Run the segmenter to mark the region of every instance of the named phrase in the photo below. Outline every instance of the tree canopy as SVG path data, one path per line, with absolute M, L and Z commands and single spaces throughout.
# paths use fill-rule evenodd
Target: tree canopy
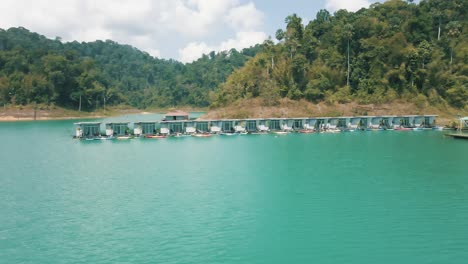
M 468 49 L 467 24 L 468 2 L 463 0 L 422 0 L 418 5 L 410 1 L 390 0 L 383 3 L 377 3 L 356 12 L 340 10 L 332 14 L 325 10 L 320 10 L 317 14 L 316 19 L 304 25 L 301 18 L 294 14 L 285 19 L 286 28 L 276 31 L 277 44 L 270 39 L 263 45 L 263 49 L 241 69 L 234 72 L 214 95 L 212 103 L 214 107 L 227 105 L 239 99 L 258 97 L 263 98 L 265 104 L 275 104 L 280 98 L 305 99 L 312 102 L 325 101 L 343 103 L 354 101 L 361 103 L 383 103 L 398 99 L 410 100 L 433 104 L 450 104 L 455 107 L 462 108 L 468 105 Z
M 74 42 L 64 43 L 58 38 L 52 40 L 23 28 L 11 28 L 7 30 L 0 29 L 0 104 L 27 104 L 34 103 L 53 104 L 76 109 L 93 110 L 107 105 L 124 103 L 140 108 L 176 106 L 180 105 L 209 106 L 209 93 L 217 88 L 220 83 L 224 82 L 231 72 L 240 67 L 260 50 L 260 45 L 240 51 L 232 50 L 218 53 L 212 52 L 192 63 L 183 64 L 174 60 L 167 60 L 155 58 L 128 45 L 121 45 L 110 40 L 85 43 Z

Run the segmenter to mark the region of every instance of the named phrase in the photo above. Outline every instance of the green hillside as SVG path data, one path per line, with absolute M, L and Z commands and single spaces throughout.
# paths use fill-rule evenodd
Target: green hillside
M 314 102 L 341 103 L 356 102 L 360 104 L 375 104 L 388 103 L 396 100 L 410 102 L 416 105 L 429 105 L 452 106 L 458 108 L 466 107 L 468 103 L 468 46 L 467 27 L 468 1 L 460 0 L 424 0 L 417 4 L 412 1 L 391 0 L 384 3 L 375 3 L 367 9 L 362 9 L 354 13 L 341 10 L 331 15 L 326 9 L 318 12 L 316 19 L 304 25 L 302 19 L 294 14 L 285 19 L 286 28 L 277 31 L 275 44 L 271 39 L 265 42 L 262 52 L 252 59 L 242 68 L 233 73 L 212 98 L 212 107 L 227 106 L 237 101 L 254 98 L 260 98 L 264 106 L 274 106 L 283 98 Z
M 180 106 L 180 105 L 205 106 L 209 105 L 208 94 L 222 83 L 233 70 L 240 67 L 260 50 L 260 46 L 240 51 L 232 50 L 228 52 L 211 53 L 190 64 L 183 64 L 177 61 L 154 58 L 146 53 L 127 45 L 121 45 L 112 41 L 97 41 L 89 43 L 64 43 L 58 39 L 52 40 L 23 28 L 11 28 L 7 30 L 0 29 L 0 104 L 30 104 L 34 103 L 53 104 L 77 110 L 81 104 L 83 110 L 94 110 L 102 108 L 104 104 L 128 104 L 137 108 Z

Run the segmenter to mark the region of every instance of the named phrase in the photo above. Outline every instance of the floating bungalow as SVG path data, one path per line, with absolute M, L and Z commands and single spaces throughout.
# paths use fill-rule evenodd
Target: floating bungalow
M 381 127 L 385 129 L 391 129 L 395 128 L 393 126 L 393 121 L 395 117 L 396 119 L 396 116 L 382 116 Z
M 257 131 L 258 130 L 258 126 L 257 123 L 261 121 L 254 119 L 249 119 L 247 120 L 246 121 L 245 128 L 247 132 L 252 133 Z
M 114 122 L 110 123 L 107 123 L 105 124 L 106 128 L 106 136 L 110 137 L 111 136 L 119 136 L 130 135 L 131 133 L 129 127 L 129 122 Z
M 196 123 L 193 121 L 188 121 L 184 122 L 181 122 L 183 126 L 184 132 L 186 134 L 190 134 L 188 135 L 195 134 L 197 131 Z
M 359 129 L 361 118 L 362 117 L 351 117 L 347 123 L 347 129 L 350 130 L 355 130 Z
M 414 116 L 413 119 L 412 127 L 417 128 L 422 128 L 424 124 L 424 118 L 425 120 L 424 116 Z
M 358 129 L 364 130 L 368 130 L 366 129 L 370 128 L 372 118 L 374 117 L 372 116 L 361 116 L 360 118 L 360 122 L 358 126 Z
M 292 119 L 282 118 L 280 121 L 281 130 L 288 132 L 292 131 L 293 130 L 294 120 Z
M 298 119 L 294 119 L 293 122 L 292 129 L 295 131 L 303 130 L 304 129 L 304 125 L 306 118 L 300 118 Z
M 257 121 L 257 131 L 260 132 L 268 132 L 270 129 L 268 125 L 268 120 L 262 119 Z
M 436 127 L 436 117 L 438 116 L 434 115 L 424 115 L 423 127 L 428 128 L 432 128 Z
M 209 133 L 210 131 L 209 126 L 209 122 L 207 121 L 196 121 L 195 124 L 196 132 L 201 133 Z
M 279 119 L 268 119 L 268 126 L 271 131 L 278 131 L 282 130 L 281 124 L 281 120 Z
M 241 120 L 235 120 L 234 123 L 234 132 L 239 133 L 244 133 L 246 132 L 245 121 Z
M 368 127 L 368 128 L 373 129 L 381 129 L 382 127 L 382 123 L 383 117 L 379 116 L 374 116 L 370 119 L 370 123 Z
M 305 133 L 313 130 L 334 132 L 347 131 L 351 131 L 359 129 L 366 130 L 385 129 L 418 130 L 435 128 L 436 115 L 416 115 L 394 116 L 361 116 L 355 117 L 351 116 L 335 117 L 316 117 L 255 119 L 231 119 L 209 120 L 191 120 L 186 112 L 177 111 L 165 115 L 164 120 L 158 121 L 134 122 L 131 130 L 128 122 L 110 122 L 104 124 L 106 138 L 101 137 L 101 130 L 102 124 L 99 122 L 85 122 L 75 123 L 76 129 L 74 137 L 92 139 L 128 138 L 132 134 L 138 137 L 154 135 L 163 136 L 183 134 L 196 135 L 231 133 L 263 133 L 271 131 L 276 132 L 298 132 Z M 465 129 L 468 128 L 468 116 L 460 119 L 461 124 Z
M 348 125 L 350 122 L 351 117 L 339 117 L 338 120 L 337 125 L 337 129 L 338 129 L 342 131 L 347 131 L 349 130 Z
M 134 125 L 134 134 L 135 136 L 148 135 L 152 135 L 156 134 L 157 128 L 157 123 L 159 122 L 154 121 L 152 122 L 135 122 Z
M 314 130 L 316 129 L 316 125 L 317 119 L 315 118 L 306 118 L 304 121 L 303 125 L 304 129 L 309 130 Z
M 326 129 L 329 130 L 336 130 L 338 126 L 339 118 L 337 117 L 330 117 L 332 118 L 328 118 L 328 122 L 326 126 Z
M 76 126 L 75 137 L 78 138 L 92 138 L 101 136 L 101 123 L 99 122 L 81 122 L 73 124 Z
M 222 129 L 222 122 L 218 120 L 213 120 L 211 121 L 210 122 L 210 132 L 214 134 L 218 134 L 221 133 Z
M 181 111 L 176 111 L 172 112 L 166 113 L 163 119 L 163 121 L 174 121 L 189 120 L 189 114 L 185 112 Z

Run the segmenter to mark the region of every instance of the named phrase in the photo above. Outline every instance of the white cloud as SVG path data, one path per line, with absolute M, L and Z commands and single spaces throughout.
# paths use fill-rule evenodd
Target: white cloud
M 262 30 L 263 20 L 263 13 L 257 9 L 253 3 L 241 3 L 241 0 L 101 0 L 2 0 L 2 7 L 0 11 L 0 28 L 5 28 L 22 26 L 51 38 L 59 36 L 65 41 L 90 41 L 111 39 L 120 43 L 132 45 L 149 53 L 154 56 L 162 56 L 175 58 L 180 47 L 194 48 L 193 43 L 214 42 L 222 43 L 214 48 L 224 47 L 228 49 L 244 45 L 248 41 L 239 37 L 246 32 L 258 32 Z
M 254 3 L 250 1 L 250 3 L 232 8 L 226 18 L 226 20 L 230 26 L 237 30 L 254 29 L 260 28 L 262 26 L 264 17 L 263 13 L 256 8 Z
M 210 46 L 203 42 L 191 42 L 185 47 L 179 50 L 179 60 L 186 63 L 191 62 L 199 58 L 204 54 L 207 54 L 212 51 L 216 51 L 216 52 L 234 49 L 240 50 L 254 45 L 262 42 L 267 39 L 267 35 L 263 32 L 257 32 L 253 31 L 251 32 L 237 32 L 236 37 L 222 42 L 218 45 Z
M 327 0 L 326 3 L 326 9 L 332 12 L 342 9 L 345 9 L 353 12 L 358 10 L 364 7 L 368 7 L 371 3 L 367 0 Z
M 199 58 L 204 54 L 206 54 L 215 49 L 214 47 L 209 47 L 206 43 L 202 42 L 191 42 L 185 47 L 179 50 L 179 60 L 185 63 L 186 62 L 191 62 Z

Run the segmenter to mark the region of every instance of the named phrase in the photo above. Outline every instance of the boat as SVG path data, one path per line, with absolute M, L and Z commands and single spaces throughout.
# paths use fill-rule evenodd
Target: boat
M 162 135 L 145 135 L 145 138 L 156 139 L 165 138 L 168 136 Z
M 420 127 L 414 127 L 416 128 L 412 128 L 412 130 L 417 131 L 421 131 L 424 129 Z
M 177 133 L 174 135 L 172 136 L 178 138 L 183 137 L 188 137 L 194 134 L 187 134 Z
M 219 134 L 221 135 L 228 136 L 232 136 L 239 135 L 239 133 L 227 132 Z
M 444 127 L 440 126 L 436 126 L 431 128 L 434 130 L 444 130 Z
M 116 139 L 118 140 L 122 140 L 133 139 L 133 137 L 129 136 L 117 136 Z
M 193 137 L 210 137 L 213 135 L 209 133 L 200 133 L 198 134 L 192 134 Z
M 261 132 L 263 131 L 259 132 L 253 132 L 249 134 L 254 135 L 265 135 L 269 133 L 265 131 L 266 132 Z
M 116 138 L 112 136 L 108 136 L 110 137 L 101 137 L 95 139 L 97 140 L 112 140 Z
M 328 129 L 321 132 L 322 133 L 338 133 L 342 131 L 338 129 L 337 129 Z
M 273 134 L 284 135 L 289 134 L 289 132 L 285 131 L 276 131 L 272 133 L 275 133 Z
M 301 129 L 303 130 L 299 130 L 298 133 L 307 134 L 313 133 L 316 131 L 309 129 Z
M 413 129 L 410 128 L 402 127 L 398 127 L 393 130 L 398 131 L 409 131 Z

